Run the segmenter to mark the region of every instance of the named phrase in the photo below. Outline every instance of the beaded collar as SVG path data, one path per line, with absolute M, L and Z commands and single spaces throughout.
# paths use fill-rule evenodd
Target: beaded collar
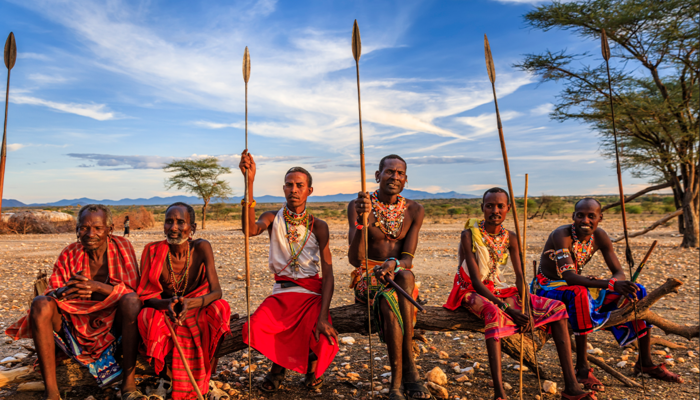
M 404 197 L 400 195 L 397 196 L 397 204 L 386 204 L 378 200 L 378 190 L 370 194 L 372 210 L 376 220 L 374 225 L 380 228 L 387 238 L 394 241 L 400 234 L 404 218 L 404 212 L 406 208 L 406 201 Z
M 299 242 L 300 236 L 296 227 L 303 224 L 307 228 L 306 235 L 308 235 L 309 221 L 309 214 L 305 208 L 303 212 L 299 214 L 293 212 L 285 205 L 283 213 L 283 216 L 286 223 L 287 232 L 286 236 L 289 242 L 295 243 Z
M 592 257 L 593 253 L 593 236 L 592 234 L 586 243 L 580 242 L 577 236 L 574 224 L 571 225 L 572 244 L 572 248 L 574 255 L 574 260 L 576 264 L 577 268 L 579 274 L 581 274 L 585 265 L 589 262 Z
M 479 230 L 482 236 L 482 240 L 488 249 L 491 263 L 489 275 L 487 276 L 486 280 L 490 280 L 493 275 L 498 272 L 498 265 L 503 264 L 507 256 L 506 252 L 509 246 L 509 235 L 507 230 L 501 225 L 498 226 L 496 234 L 491 234 L 485 230 L 485 221 L 481 220 L 478 225 Z

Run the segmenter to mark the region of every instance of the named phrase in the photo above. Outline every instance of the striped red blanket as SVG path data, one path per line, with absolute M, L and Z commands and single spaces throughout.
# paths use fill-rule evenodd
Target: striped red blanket
M 72 328 L 72 334 L 83 349 L 83 353 L 75 357 L 82 363 L 87 364 L 92 363 L 99 359 L 101 354 L 117 339 L 113 334 L 112 330 L 118 303 L 122 296 L 134 291 L 138 283 L 138 265 L 132 244 L 127 239 L 117 236 L 111 236 L 108 243 L 109 284 L 114 286 L 112 293 L 105 299 L 101 301 L 85 300 L 74 300 L 58 301 L 57 304 L 64 318 Z M 91 279 L 88 255 L 84 250 L 82 245 L 78 242 L 69 245 L 63 249 L 56 262 L 45 294 L 64 286 L 74 274 L 81 271 L 84 276 Z M 28 314 L 12 325 L 6 330 L 6 334 L 16 339 L 23 338 L 31 338 L 31 330 Z
M 230 316 L 230 306 L 225 300 L 219 299 L 205 307 L 189 310 L 182 326 L 172 324 L 178 341 L 182 348 L 193 375 L 202 393 L 207 393 L 211 372 L 211 362 L 214 356 L 218 342 L 223 335 L 230 334 L 229 322 Z M 173 341 L 165 322 L 165 312 L 145 307 L 138 316 L 139 330 L 145 346 L 146 356 L 155 363 L 156 372 L 160 373 L 165 365 L 165 357 L 172 353 L 172 362 L 173 386 L 172 399 L 194 399 L 196 396 L 181 360 L 174 347 Z M 166 241 L 149 243 L 143 251 L 141 263 L 141 279 L 137 292 L 143 301 L 154 298 L 160 298 L 163 291 L 160 278 L 169 249 Z M 193 291 L 183 297 L 192 298 L 207 294 L 210 290 L 204 266 L 199 277 L 201 284 Z

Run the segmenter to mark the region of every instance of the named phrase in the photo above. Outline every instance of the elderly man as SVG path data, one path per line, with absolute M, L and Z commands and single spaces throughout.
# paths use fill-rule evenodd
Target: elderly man
M 81 365 L 86 366 L 102 387 L 112 384 L 119 376 L 123 374 L 122 399 L 141 400 L 147 399 L 135 386 L 135 363 L 139 337 L 136 319 L 141 308 L 141 304 L 134 290 L 138 282 L 138 266 L 133 247 L 127 239 L 112 235 L 113 227 L 111 211 L 103 205 L 91 205 L 81 207 L 76 228 L 77 241 L 64 248 L 54 266 L 47 290 L 44 295 L 35 298 L 27 315 L 7 329 L 6 334 L 14 338 L 33 338 L 46 388 L 45 399 L 61 399 L 56 377 L 55 350 L 57 346 Z M 121 366 L 116 362 L 115 353 L 120 342 L 123 356 Z
M 164 224 L 165 240 L 148 244 L 143 251 L 141 262 L 141 278 L 137 291 L 145 306 L 138 317 L 138 327 L 145 345 L 147 357 L 155 362 L 155 369 L 162 379 L 173 383 L 165 386 L 172 390 L 171 399 L 192 399 L 196 398 L 180 355 L 173 355 L 174 343 L 166 324 L 166 317 L 172 322 L 176 339 L 184 351 L 187 362 L 201 392 L 206 393 L 209 388 L 210 375 L 216 366 L 217 360 L 214 356 L 220 340 L 229 333 L 230 305 L 222 298 L 222 292 L 217 276 L 211 244 L 207 240 L 191 238 L 196 229 L 194 208 L 178 201 L 166 209 Z M 150 399 L 160 398 L 152 393 Z
M 408 300 L 398 295 L 394 289 L 385 286 L 385 276 L 392 279 L 415 299 L 418 295 L 413 270 L 413 255 L 417 248 L 419 232 L 424 218 L 424 210 L 421 205 L 400 195 L 407 181 L 407 164 L 400 156 L 392 154 L 384 157 L 379 164 L 379 170 L 375 172 L 375 178 L 380 187 L 372 194 L 360 192 L 357 199 L 350 201 L 347 210 L 349 229 L 349 241 L 348 262 L 357 269 L 352 272 L 351 285 L 355 292 L 356 303 L 366 303 L 368 289 L 372 310 L 372 319 L 381 340 L 386 343 L 391 369 L 390 399 L 428 399 L 432 396 L 421 380 L 413 358 L 413 339 L 416 310 Z M 362 229 L 368 229 L 368 254 L 364 253 Z M 374 275 L 368 283 L 365 275 L 365 258 Z M 369 213 L 368 226 L 362 226 L 363 213 Z

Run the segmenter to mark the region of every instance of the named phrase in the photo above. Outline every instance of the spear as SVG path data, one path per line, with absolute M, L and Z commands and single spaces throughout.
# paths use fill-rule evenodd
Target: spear
M 611 113 L 612 126 L 614 139 L 616 163 L 616 168 L 623 224 L 624 236 L 626 248 L 625 254 L 630 276 L 632 276 L 632 270 L 634 266 L 634 261 L 629 243 L 625 204 L 625 200 L 622 181 L 622 177 L 619 154 L 619 149 L 616 129 L 612 89 L 611 79 L 609 67 L 610 50 L 605 29 L 601 29 L 601 50 L 606 66 L 607 77 L 609 93 L 609 98 Z M 638 338 L 637 325 L 637 313 L 636 300 L 633 304 L 635 320 L 633 324 L 635 334 Z M 646 390 L 643 374 L 641 376 L 644 396 L 646 399 Z
M 252 391 L 252 371 L 251 362 L 252 358 L 251 345 L 252 340 L 251 336 L 250 315 L 250 254 L 249 231 L 249 205 L 250 201 L 249 196 L 249 176 L 247 168 L 245 174 L 245 200 L 244 205 L 245 209 L 244 216 L 244 236 L 245 258 L 246 282 L 247 329 L 248 339 L 248 364 L 249 386 L 248 398 L 250 398 Z M 247 154 L 248 148 L 248 84 L 251 68 L 249 51 L 246 45 L 242 65 L 243 78 L 245 83 L 245 148 Z
M 8 70 L 7 77 L 4 124 L 2 144 L 0 152 L 0 211 L 2 206 L 2 199 L 4 184 L 5 173 L 6 155 L 7 152 L 6 147 L 6 137 L 8 113 L 10 79 L 10 73 L 15 64 L 17 53 L 15 38 L 13 32 L 11 32 L 6 41 L 4 49 L 4 62 Z
M 164 319 L 166 325 L 170 332 L 176 349 L 179 355 L 187 374 L 190 381 L 192 385 L 198 400 L 204 400 L 200 390 L 196 381 L 193 375 L 183 351 L 178 341 L 177 337 L 171 324 L 167 316 Z
M 528 186 L 528 174 L 525 174 L 524 204 L 524 209 L 523 216 L 524 220 L 523 227 L 522 259 L 523 271 L 523 285 L 525 285 L 526 279 L 526 271 L 525 267 L 526 259 L 526 253 L 527 249 L 526 245 L 527 233 L 527 208 Z M 523 337 L 521 334 L 520 349 L 520 353 L 519 384 L 519 391 L 520 399 L 523 399 L 523 353 L 523 346 L 524 344 Z M 528 303 L 524 303 L 525 305 Z
M 659 241 L 655 240 L 650 247 L 642 261 L 636 269 L 634 273 L 631 278 L 631 282 L 636 282 L 639 276 L 646 264 L 650 257 L 658 242 Z M 628 299 L 622 296 L 618 302 L 618 307 L 622 307 L 622 306 L 626 301 Z
M 524 255 L 524 249 L 520 234 L 520 229 L 517 212 L 516 204 L 514 200 L 512 184 L 506 147 L 498 105 L 495 84 L 496 77 L 494 65 L 489 43 L 486 34 L 484 36 L 485 56 L 488 75 L 491 83 L 494 100 L 497 119 L 497 124 L 503 159 L 509 194 L 511 201 L 511 209 L 514 221 L 517 242 L 521 260 L 521 266 L 523 277 L 522 286 L 520 289 L 523 301 L 524 311 L 528 314 L 532 326 L 534 326 L 533 317 L 531 311 L 529 293 L 526 289 L 524 278 L 525 274 Z M 539 365 L 537 359 L 537 352 L 535 348 L 534 353 L 540 393 L 541 398 L 542 394 L 539 372 Z M 533 346 L 535 342 L 533 329 L 530 330 Z M 521 349 L 523 346 L 523 333 L 521 336 Z
M 359 27 L 356 19 L 353 26 L 352 43 L 352 51 L 356 64 L 357 89 L 358 93 L 359 133 L 361 177 L 361 191 L 366 194 L 366 179 L 364 146 L 362 126 L 360 84 L 359 61 L 361 54 L 361 41 Z M 368 212 L 364 212 L 362 217 L 363 219 L 363 228 L 362 230 L 365 255 L 364 262 L 366 277 L 367 306 L 368 316 L 368 331 L 370 370 L 370 398 L 373 398 L 374 391 L 373 387 L 373 358 L 371 330 L 370 280 L 368 264 Z

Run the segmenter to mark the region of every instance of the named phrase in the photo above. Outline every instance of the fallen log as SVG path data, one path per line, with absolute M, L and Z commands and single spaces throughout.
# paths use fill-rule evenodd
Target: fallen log
M 649 226 L 639 231 L 631 232 L 628 235 L 629 238 L 640 236 L 658 227 L 659 226 L 664 224 L 673 218 L 683 214 L 683 209 L 679 209 L 672 213 L 666 215 Z M 619 237 L 612 239 L 612 242 L 618 242 L 624 239 L 624 235 Z

